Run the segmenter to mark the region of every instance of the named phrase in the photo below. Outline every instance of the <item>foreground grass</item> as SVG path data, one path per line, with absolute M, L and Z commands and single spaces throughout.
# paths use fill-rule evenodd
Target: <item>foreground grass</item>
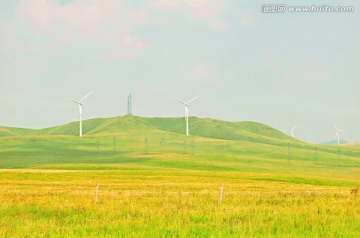
M 0 170 L 0 237 L 70 237 L 74 236 L 93 237 L 103 236 L 114 237 L 278 237 L 358 237 L 360 233 L 360 198 L 354 188 L 360 186 L 360 182 L 312 177 L 304 177 L 276 174 L 259 174 L 235 172 L 207 172 L 176 170 L 131 171 L 127 170 L 105 171 L 16 170 Z M 219 184 L 224 184 L 223 204 L 218 204 Z M 98 204 L 94 204 L 95 184 L 99 184 Z
M 89 135 L 82 138 L 66 135 L 35 135 L 0 137 L 0 237 L 231 237 L 360 237 L 360 199 L 356 188 L 360 187 L 360 149 L 355 146 L 322 146 L 309 144 L 285 137 L 265 138 L 261 135 L 247 133 L 247 137 L 237 137 L 236 141 L 194 136 L 188 137 L 171 132 L 159 131 L 145 127 L 141 130 L 133 130 L 108 133 Z M 219 184 L 225 184 L 223 204 L 218 204 Z M 94 204 L 95 187 L 99 184 L 98 204 Z

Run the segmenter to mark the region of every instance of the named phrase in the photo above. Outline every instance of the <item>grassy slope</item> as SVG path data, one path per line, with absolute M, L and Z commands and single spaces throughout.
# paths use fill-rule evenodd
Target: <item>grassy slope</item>
M 24 128 L 6 127 L 4 127 L 0 126 L 0 137 L 8 136 L 25 135 L 35 135 L 37 134 L 37 130 Z
M 190 117 L 190 131 L 192 135 L 211 138 L 229 140 L 236 140 L 275 144 L 281 142 L 278 140 L 297 141 L 275 129 L 263 124 L 252 122 L 230 122 L 207 118 Z M 122 116 L 124 117 L 107 118 L 93 119 L 85 121 L 83 126 L 85 134 L 90 135 L 116 133 L 127 131 L 143 131 L 154 130 L 170 132 L 180 134 L 184 134 L 185 123 L 183 118 L 150 118 L 131 116 Z M 42 129 L 37 131 L 38 135 L 78 135 L 78 122 L 73 122 L 71 123 L 54 127 Z M 12 135 L 26 135 L 25 132 L 18 133 L 12 129 Z M 34 130 L 29 130 L 29 134 L 34 134 Z
M 74 169 L 176 169 L 211 171 L 233 171 L 292 174 L 296 175 L 323 176 L 327 177 L 336 175 L 340 178 L 345 173 L 347 178 L 352 179 L 360 166 L 359 154 L 359 148 L 355 146 L 342 146 L 339 158 L 337 146 L 318 146 L 318 157 L 315 153 L 315 145 L 302 142 L 289 137 L 281 132 L 260 123 L 248 122 L 228 122 L 211 119 L 201 119 L 193 117 L 190 120 L 190 131 L 193 136 L 187 137 L 183 136 L 184 126 L 184 118 L 147 118 L 131 116 L 122 117 L 88 120 L 84 122 L 84 131 L 86 136 L 82 138 L 75 136 L 78 132 L 78 123 L 72 123 L 56 127 L 48 128 L 36 131 L 11 128 L 12 135 L 21 134 L 17 136 L 0 137 L 0 168 L 41 168 Z M 291 149 L 287 148 L 291 142 Z M 29 132 L 26 136 L 20 135 Z
M 191 134 L 194 135 L 212 138 L 231 140 L 241 140 L 258 141 L 253 137 L 263 138 L 267 137 L 281 139 L 291 139 L 290 137 L 279 131 L 266 125 L 254 122 L 230 122 L 207 118 L 190 117 L 190 126 Z M 132 116 L 127 115 L 122 117 L 93 119 L 84 121 L 84 130 L 86 134 L 91 135 L 103 133 L 117 133 L 122 131 L 139 130 L 159 130 L 181 134 L 184 132 L 185 123 L 183 118 L 151 118 Z M 3 132 L 2 136 L 19 135 L 32 135 L 36 134 L 41 135 L 78 135 L 78 122 L 73 122 L 68 124 L 58 126 L 39 130 L 25 129 L 20 128 L 0 127 L 0 131 Z

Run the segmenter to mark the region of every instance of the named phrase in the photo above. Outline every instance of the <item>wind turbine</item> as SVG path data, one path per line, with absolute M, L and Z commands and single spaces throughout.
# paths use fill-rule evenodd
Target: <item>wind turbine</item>
M 297 126 L 298 125 L 294 125 L 290 131 L 291 132 L 291 136 L 294 138 L 295 138 L 294 133 L 294 131 Z
M 186 131 L 186 136 L 190 135 L 189 134 L 189 129 L 188 124 L 189 124 L 188 120 L 189 116 L 188 108 L 191 102 L 192 102 L 200 96 L 201 95 L 199 95 L 186 102 L 185 102 L 179 99 L 180 98 L 175 98 L 178 100 L 183 104 L 185 105 L 185 115 Z
M 83 101 L 91 94 L 93 93 L 91 92 L 90 92 L 79 101 L 73 100 L 75 99 L 67 98 L 70 100 L 78 104 L 79 108 L 79 112 L 80 116 L 79 117 L 80 126 L 80 130 L 79 134 L 81 138 L 82 136 L 82 109 Z
M 340 132 L 345 132 L 345 130 L 339 129 L 335 126 L 337 125 L 334 125 L 334 128 L 336 131 L 335 137 L 337 138 L 337 145 L 341 144 L 340 143 Z

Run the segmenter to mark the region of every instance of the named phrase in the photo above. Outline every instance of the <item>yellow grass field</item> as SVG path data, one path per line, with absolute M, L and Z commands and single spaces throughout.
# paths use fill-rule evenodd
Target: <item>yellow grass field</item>
M 311 185 L 311 183 L 322 183 L 321 179 L 307 179 L 308 185 L 289 175 L 255 174 L 251 173 L 183 171 L 179 170 L 169 171 L 156 170 L 150 171 L 100 171 L 88 171 L 44 170 L 28 169 L 30 170 L 0 170 L 0 237 L 7 237 L 131 237 L 358 237 L 360 233 L 360 198 L 358 190 L 345 182 L 337 186 Z M 223 202 L 218 204 L 220 184 L 224 185 Z M 95 192 L 97 183 L 99 186 L 97 204 L 95 204 Z M 280 182 L 279 177 L 284 178 Z

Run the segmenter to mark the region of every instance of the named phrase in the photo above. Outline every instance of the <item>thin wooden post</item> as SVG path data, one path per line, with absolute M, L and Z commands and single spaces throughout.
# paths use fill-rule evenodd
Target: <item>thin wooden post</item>
M 113 137 L 113 154 L 116 154 L 116 139 L 117 138 Z
M 160 144 L 163 151 L 165 150 L 165 140 L 163 137 L 160 141 Z
M 145 144 L 145 153 L 148 153 L 148 141 L 146 137 L 144 142 Z
M 288 161 L 290 161 L 291 157 L 291 145 L 292 144 L 288 143 Z
M 220 185 L 219 196 L 219 200 L 218 201 L 220 205 L 222 202 L 222 198 L 224 185 L 222 184 Z
M 95 192 L 94 203 L 97 204 L 98 202 L 98 192 L 99 186 L 97 183 Z

